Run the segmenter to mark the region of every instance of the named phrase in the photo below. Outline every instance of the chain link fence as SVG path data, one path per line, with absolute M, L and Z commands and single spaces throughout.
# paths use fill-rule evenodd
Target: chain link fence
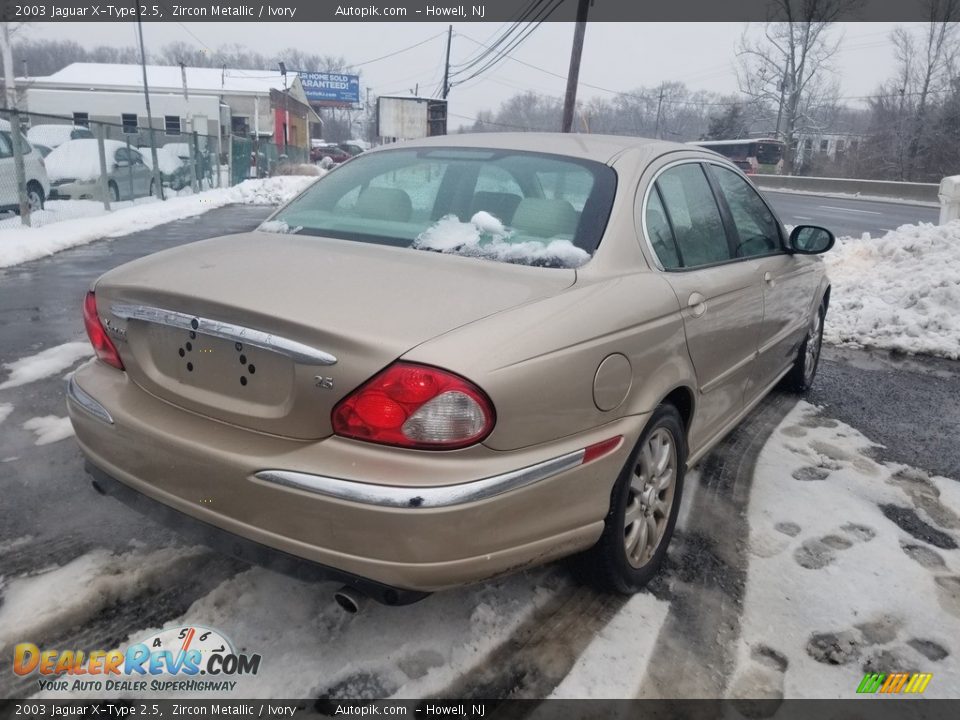
M 308 148 L 278 146 L 273 140 L 211 135 L 181 129 L 180 125 L 148 128 L 139 124 L 137 116 L 122 116 L 120 123 L 61 115 L 40 114 L 0 108 L 0 228 L 23 225 L 32 226 L 109 211 L 152 197 L 160 200 L 238 184 L 248 179 L 286 173 L 284 165 L 310 162 Z

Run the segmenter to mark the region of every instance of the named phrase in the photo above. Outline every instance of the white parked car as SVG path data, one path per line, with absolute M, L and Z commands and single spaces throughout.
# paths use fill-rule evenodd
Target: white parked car
M 49 193 L 50 185 L 43 157 L 28 142 L 23 142 L 27 202 L 31 212 L 42 209 Z M 8 129 L 0 130 L 0 211 L 19 211 L 20 202 L 17 190 L 12 136 Z

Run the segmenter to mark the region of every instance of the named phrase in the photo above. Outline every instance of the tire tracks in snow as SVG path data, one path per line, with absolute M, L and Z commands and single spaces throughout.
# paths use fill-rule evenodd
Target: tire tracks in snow
M 149 630 L 159 628 L 173 619 L 184 615 L 193 603 L 245 568 L 242 562 L 210 552 L 183 560 L 175 571 L 154 582 L 138 595 L 106 606 L 77 626 L 61 626 L 39 637 L 21 638 L 44 648 L 106 650 L 116 648 L 133 634 L 142 630 L 145 637 Z M 0 697 L 28 697 L 38 691 L 36 675 L 21 679 L 11 673 L 0 677 Z M 0 647 L 0 657 L 12 657 L 13 647 Z
M 749 531 L 747 511 L 756 462 L 762 449 L 776 428 L 797 402 L 797 396 L 776 391 L 764 399 L 700 464 L 700 484 L 692 498 L 688 513 L 693 520 L 683 533 L 675 536 L 665 566 L 649 588 L 656 595 L 671 602 L 668 615 L 658 635 L 641 687 L 641 697 L 678 698 L 715 698 L 724 696 L 728 680 L 733 677 L 747 575 Z

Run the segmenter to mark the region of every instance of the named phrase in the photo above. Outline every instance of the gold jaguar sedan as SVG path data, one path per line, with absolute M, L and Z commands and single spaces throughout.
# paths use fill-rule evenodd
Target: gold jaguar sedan
M 318 180 L 252 232 L 202 241 L 139 259 L 102 275 L 85 298 L 84 320 L 97 355 L 68 381 L 68 409 L 96 487 L 205 528 L 241 556 L 295 562 L 347 583 L 341 601 L 349 608 L 359 592 L 391 605 L 412 602 L 426 594 L 577 554 L 600 586 L 620 593 L 634 593 L 655 574 L 665 555 L 680 505 L 684 474 L 780 381 L 802 393 L 815 378 L 830 287 L 819 257 L 835 240 L 823 227 L 797 226 L 789 234 L 747 178 L 728 159 L 692 146 L 623 137 L 540 134 L 478 134 L 426 139 L 364 153 Z

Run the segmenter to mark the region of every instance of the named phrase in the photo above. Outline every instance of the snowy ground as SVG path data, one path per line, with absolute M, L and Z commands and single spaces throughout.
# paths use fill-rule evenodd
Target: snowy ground
M 932 475 L 916 468 L 890 463 L 880 464 L 870 458 L 871 441 L 855 429 L 820 415 L 815 407 L 803 402 L 795 407 L 765 447 L 758 460 L 750 503 L 750 560 L 739 647 L 740 665 L 729 692 L 732 697 L 849 697 L 865 672 L 933 672 L 933 678 L 924 696 L 936 698 L 960 697 L 960 518 L 960 482 Z
M 106 213 L 101 203 L 89 201 L 51 201 L 39 215 L 37 227 L 23 227 L 16 216 L 0 221 L 0 268 L 11 266 L 106 237 L 114 237 L 200 214 L 215 208 L 237 203 L 275 205 L 286 201 L 315 181 L 319 176 L 280 176 L 264 179 L 252 179 L 232 187 L 185 194 L 162 201 L 152 198 L 114 203 L 115 210 Z

